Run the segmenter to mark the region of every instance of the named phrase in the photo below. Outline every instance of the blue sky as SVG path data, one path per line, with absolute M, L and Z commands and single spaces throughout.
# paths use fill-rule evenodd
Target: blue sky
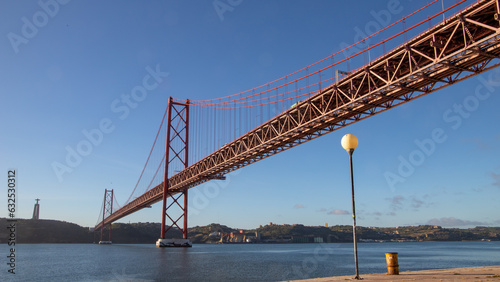
M 4 1 L 0 3 L 0 49 L 0 95 L 2 99 L 0 115 L 0 170 L 6 183 L 7 169 L 14 168 L 18 171 L 18 217 L 30 218 L 36 197 L 41 199 L 41 218 L 70 221 L 85 226 L 96 224 L 105 189 L 114 189 L 117 200 L 122 203 L 128 198 L 142 170 L 170 96 L 182 99 L 209 99 L 244 91 L 290 73 L 325 57 L 352 43 L 387 11 L 392 23 L 423 5 L 422 1 L 251 1 L 247 0 L 191 1 L 42 1 Z M 341 136 L 350 132 L 358 136 L 359 145 L 354 154 L 355 183 L 358 224 L 365 226 L 389 226 L 431 224 L 464 228 L 478 225 L 499 226 L 500 166 L 500 131 L 496 123 L 500 118 L 496 105 L 500 104 L 500 70 L 493 70 L 345 128 L 232 173 L 225 182 L 212 182 L 190 190 L 190 227 L 216 222 L 234 227 L 251 228 L 267 223 L 317 225 L 351 224 L 351 201 L 347 153 L 340 146 Z M 88 154 L 73 162 L 74 166 L 60 180 L 51 165 L 55 162 L 63 163 L 70 150 L 98 127 L 104 133 L 87 150 Z M 160 203 L 141 211 L 120 220 L 124 222 L 160 222 Z M 149 87 L 147 94 L 132 107 L 121 98 L 146 80 Z M 5 188 L 0 203 L 1 217 L 6 216 L 6 193 Z M 387 181 L 388 175 L 399 175 L 398 181 Z M 461 106 L 468 109 L 462 116 L 455 110 Z M 484 99 L 475 99 L 479 87 Z M 445 7 L 456 1 L 445 1 Z M 117 106 L 128 108 L 118 112 Z

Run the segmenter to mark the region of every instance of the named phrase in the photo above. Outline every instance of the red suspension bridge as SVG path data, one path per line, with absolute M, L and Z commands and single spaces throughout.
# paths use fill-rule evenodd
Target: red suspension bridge
M 402 104 L 413 100 L 496 67 L 500 64 L 500 0 L 475 1 L 464 8 L 466 0 L 462 0 L 434 15 L 418 21 L 424 11 L 433 5 L 439 5 L 438 0 L 434 0 L 420 9 L 358 42 L 311 65 L 268 83 L 243 92 L 220 98 L 197 101 L 170 99 L 146 163 L 129 199 L 120 207 L 116 202 L 112 190 L 106 190 L 102 209 L 95 229 L 102 231 L 113 222 L 160 201 L 163 203 L 160 239 L 165 239 L 166 233 L 173 228 L 181 229 L 183 238 L 187 240 L 188 190 L 207 181 L 224 179 L 225 174 L 281 152 Z M 388 37 L 368 47 L 367 42 L 378 33 Z M 443 14 L 455 12 L 453 16 L 444 19 Z M 407 22 L 415 23 L 407 28 Z

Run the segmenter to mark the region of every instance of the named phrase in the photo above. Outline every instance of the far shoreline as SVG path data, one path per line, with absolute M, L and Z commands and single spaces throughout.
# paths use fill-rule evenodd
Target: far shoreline
M 317 243 L 309 242 L 305 243 L 289 242 L 256 242 L 252 243 L 240 242 L 227 242 L 223 243 L 217 242 L 193 242 L 192 245 L 274 245 L 299 245 L 332 244 L 352 244 L 352 242 L 327 242 Z M 451 240 L 441 241 L 435 240 L 437 241 L 394 241 L 372 242 L 358 242 L 358 244 L 373 244 L 396 243 L 394 244 L 403 243 L 444 243 L 448 242 L 452 243 L 463 242 L 499 242 L 500 240 L 457 240 L 455 241 Z M 22 245 L 45 244 L 92 244 L 99 245 L 98 242 L 20 242 L 22 243 L 16 242 L 16 245 Z M 111 245 L 148 245 L 150 244 L 155 245 L 155 242 L 128 243 L 114 242 L 112 241 Z

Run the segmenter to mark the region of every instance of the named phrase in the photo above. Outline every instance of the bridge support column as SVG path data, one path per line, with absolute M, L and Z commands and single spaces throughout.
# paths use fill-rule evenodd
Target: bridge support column
M 189 99 L 185 103 L 175 102 L 170 96 L 168 105 L 165 162 L 165 169 L 163 187 L 163 199 L 162 214 L 161 235 L 156 244 L 157 247 L 191 247 L 192 245 L 188 237 L 187 226 L 188 208 L 188 190 L 176 191 L 169 190 L 169 174 L 175 174 L 174 168 L 179 167 L 188 168 L 189 114 Z M 182 232 L 182 239 L 166 239 L 165 237 L 167 232 L 174 227 Z M 182 218 L 182 227 L 179 226 Z
M 103 222 L 102 220 L 103 226 L 101 227 L 101 231 L 99 244 L 110 244 L 112 243 L 111 238 L 111 222 L 107 225 L 108 227 L 109 232 L 108 236 L 108 240 L 103 240 L 104 234 L 104 230 L 106 226 L 105 224 L 104 226 L 105 218 L 111 215 L 113 210 L 113 201 L 114 197 L 113 192 L 114 194 L 113 189 L 109 190 L 105 189 L 103 208 Z

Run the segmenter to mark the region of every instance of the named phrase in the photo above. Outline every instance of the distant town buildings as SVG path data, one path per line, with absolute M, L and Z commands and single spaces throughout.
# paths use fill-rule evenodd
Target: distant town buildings
M 238 231 L 240 232 L 232 232 L 228 233 L 224 232 L 217 232 L 220 237 L 219 243 L 253 243 L 260 242 L 261 238 L 261 234 L 259 232 L 251 233 L 246 233 L 242 230 Z M 212 237 L 213 233 L 209 235 Z

